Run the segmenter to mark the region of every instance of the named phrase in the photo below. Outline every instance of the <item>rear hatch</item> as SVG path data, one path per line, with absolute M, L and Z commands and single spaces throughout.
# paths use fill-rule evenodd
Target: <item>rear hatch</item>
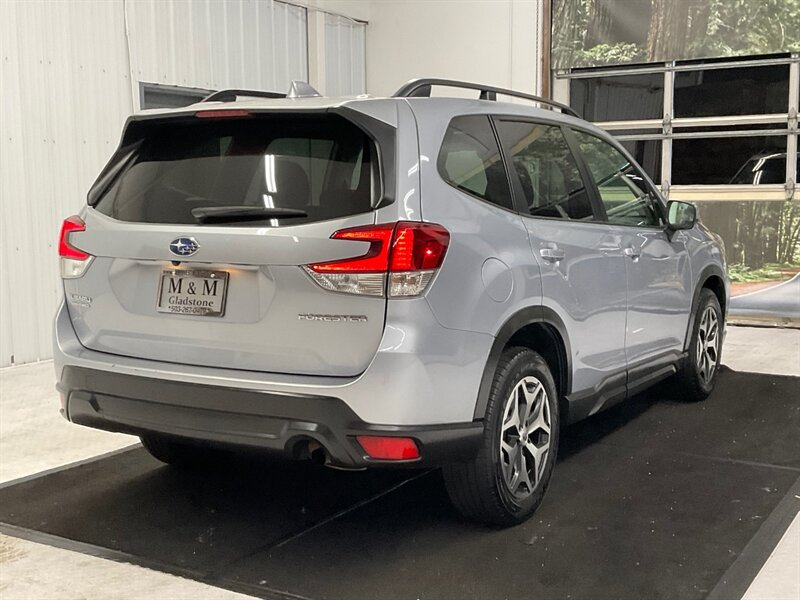
M 77 247 L 94 257 L 82 276 L 64 280 L 67 304 L 77 336 L 86 348 L 125 356 L 205 366 L 298 374 L 352 376 L 363 372 L 376 352 L 383 334 L 386 299 L 381 295 L 341 293 L 324 289 L 304 265 L 364 255 L 370 250 L 369 242 L 330 238 L 338 230 L 371 224 L 381 197 L 380 148 L 372 135 L 337 113 L 246 113 L 231 109 L 215 114 L 209 112 L 129 123 L 121 147 L 90 193 L 89 207 L 84 211 L 85 230 L 73 233 L 69 239 Z

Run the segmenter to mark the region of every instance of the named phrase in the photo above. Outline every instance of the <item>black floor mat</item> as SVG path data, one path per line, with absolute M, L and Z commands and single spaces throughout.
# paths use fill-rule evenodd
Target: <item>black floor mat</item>
M 499 598 L 522 597 L 573 598 L 704 598 L 800 475 L 800 379 L 724 371 L 714 395 L 702 404 L 686 404 L 668 399 L 666 392 L 650 392 L 565 430 L 552 485 L 541 508 L 530 522 L 514 529 L 494 530 L 460 521 L 449 506 L 438 472 L 337 472 L 307 465 L 241 460 L 220 471 L 185 473 L 163 466 L 138 449 L 0 489 L 0 522 L 126 553 L 148 564 L 183 572 L 214 584 L 273 598 L 276 589 L 311 598 Z

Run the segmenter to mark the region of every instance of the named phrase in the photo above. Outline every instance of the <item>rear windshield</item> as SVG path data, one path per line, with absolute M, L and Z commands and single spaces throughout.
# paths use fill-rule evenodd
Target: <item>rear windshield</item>
M 280 226 L 337 218 L 370 211 L 380 189 L 372 141 L 363 131 L 342 117 L 335 115 L 317 115 L 297 116 L 272 115 L 241 118 L 200 119 L 196 118 L 140 124 L 143 133 L 118 155 L 119 164 L 108 169 L 114 178 L 94 204 L 98 211 L 121 221 L 152 223 L 197 224 L 191 209 L 211 207 L 242 207 L 292 209 L 306 212 L 306 217 L 263 220 L 266 225 Z

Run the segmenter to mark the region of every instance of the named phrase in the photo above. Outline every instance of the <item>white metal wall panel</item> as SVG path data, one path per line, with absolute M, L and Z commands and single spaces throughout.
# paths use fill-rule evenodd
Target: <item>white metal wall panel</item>
M 365 79 L 366 69 L 366 24 L 336 15 L 325 14 L 325 94 L 329 96 L 345 96 L 362 94 L 366 92 L 366 83 Z
M 196 0 L 189 2 L 182 0 L 138 0 L 125 2 L 125 7 L 131 51 L 131 69 L 135 80 L 156 83 L 213 89 L 232 88 L 266 89 L 286 92 L 292 79 L 306 80 L 308 75 L 306 10 L 301 7 L 268 0 Z
M 125 118 L 139 106 L 138 81 L 210 88 L 249 87 L 286 91 L 291 79 L 307 78 L 306 9 L 269 0 L 192 0 L 86 0 L 81 2 L 0 0 L 0 197 L 0 366 L 51 357 L 51 321 L 62 290 L 57 272 L 56 241 L 62 218 L 78 212 L 95 177 L 116 147 Z
M 80 210 L 88 187 L 116 145 L 122 124 L 132 109 L 122 2 L 27 2 L 1 1 L 0 6 L 0 49 L 2 56 L 0 83 L 0 280 L 0 365 L 32 361 L 51 356 L 51 320 L 62 290 L 57 275 L 56 241 L 61 219 Z

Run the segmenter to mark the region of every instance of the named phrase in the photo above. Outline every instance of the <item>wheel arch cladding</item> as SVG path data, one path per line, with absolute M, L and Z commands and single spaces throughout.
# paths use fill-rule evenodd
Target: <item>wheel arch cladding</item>
M 716 274 L 712 274 L 705 279 L 700 288 L 706 288 L 715 293 L 722 309 L 723 317 L 726 313 L 726 296 L 724 283 L 722 277 Z
M 719 301 L 722 312 L 723 320 L 725 319 L 727 312 L 726 294 L 724 280 L 724 274 L 720 266 L 713 264 L 707 266 L 702 270 L 698 279 L 698 283 L 694 291 L 692 300 L 691 311 L 684 344 L 684 351 L 688 351 L 694 326 L 697 309 L 701 293 L 703 289 L 708 289 L 713 292 Z
M 490 390 L 500 356 L 506 348 L 514 346 L 524 346 L 540 354 L 550 369 L 556 384 L 560 410 L 566 410 L 566 397 L 571 391 L 572 375 L 570 346 L 564 323 L 556 313 L 547 307 L 537 306 L 523 309 L 511 316 L 500 329 L 491 348 L 480 383 L 473 419 L 484 419 Z

